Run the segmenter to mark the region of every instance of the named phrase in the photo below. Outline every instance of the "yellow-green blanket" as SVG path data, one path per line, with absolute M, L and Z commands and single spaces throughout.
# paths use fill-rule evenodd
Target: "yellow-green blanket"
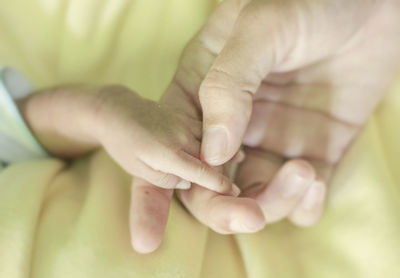
M 56 159 L 46 159 L 14 164 L 0 174 L 0 278 L 101 278 L 105 277 L 222 278 L 248 277 L 299 278 L 400 278 L 400 118 L 400 81 L 392 89 L 342 163 L 330 187 L 327 212 L 319 225 L 311 229 L 297 228 L 285 222 L 269 226 L 262 232 L 252 235 L 224 236 L 216 234 L 197 222 L 177 201 L 173 202 L 165 239 L 160 249 L 151 255 L 139 255 L 131 249 L 128 231 L 128 208 L 130 178 L 103 152 L 98 152 L 69 164 Z M 213 1 L 197 0 L 0 0 L 0 64 L 15 66 L 31 79 L 38 88 L 69 82 L 122 83 L 155 100 L 160 96 L 173 75 L 181 51 L 188 40 L 204 22 L 214 6 Z

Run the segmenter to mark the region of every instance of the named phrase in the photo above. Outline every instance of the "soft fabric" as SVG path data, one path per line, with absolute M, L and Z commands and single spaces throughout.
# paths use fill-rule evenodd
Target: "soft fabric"
M 26 80 L 19 72 L 12 68 L 4 67 L 0 67 L 0 162 L 2 166 L 11 163 L 19 162 L 42 157 L 46 157 L 47 153 L 43 149 L 36 140 L 21 116 L 15 101 L 22 98 L 26 97 L 34 91 L 29 81 Z
M 68 164 L 56 159 L 42 159 L 14 164 L 0 173 L 0 278 L 68 278 L 150 277 L 259 278 L 400 278 L 400 170 L 400 130 L 397 123 L 400 118 L 400 82 L 395 82 L 391 90 L 341 164 L 330 187 L 327 211 L 321 223 L 312 229 L 302 229 L 285 222 L 269 226 L 257 234 L 232 236 L 217 235 L 196 221 L 177 200 L 173 201 L 165 239 L 160 249 L 150 255 L 138 255 L 130 246 L 128 227 L 129 178 L 102 150 Z M 202 24 L 213 9 L 214 3 L 204 0 L 69 0 L 0 0 L 0 64 L 9 64 L 21 70 L 40 88 L 68 82 L 122 83 L 150 98 L 158 99 L 172 77 L 180 54 L 185 44 Z

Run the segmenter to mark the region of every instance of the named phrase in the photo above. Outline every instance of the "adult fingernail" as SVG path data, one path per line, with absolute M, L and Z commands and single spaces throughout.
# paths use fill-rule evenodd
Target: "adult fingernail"
M 243 220 L 245 219 L 235 218 L 231 221 L 229 228 L 230 226 L 231 231 L 237 233 L 249 233 L 259 231 L 263 226 L 265 224 L 259 221 L 251 221 L 251 219 Z
M 191 183 L 189 181 L 185 180 L 182 180 L 176 185 L 176 189 L 186 190 L 190 188 L 191 187 Z
M 205 159 L 209 164 L 214 166 L 219 165 L 224 162 L 223 157 L 227 150 L 228 144 L 228 132 L 226 128 L 222 126 L 210 126 L 205 129 L 203 136 L 203 141 L 205 145 L 202 148 L 203 155 Z
M 301 204 L 302 208 L 306 210 L 311 210 L 320 205 L 323 204 L 325 198 L 326 188 L 325 184 L 323 182 L 319 181 L 315 181 L 308 190 Z
M 281 193 L 282 197 L 287 198 L 291 198 L 298 195 L 306 190 L 306 189 L 314 178 L 314 172 L 309 166 L 301 164 L 296 164 L 296 166 L 290 165 L 286 171 L 285 175 L 286 175 L 284 182 L 281 188 Z

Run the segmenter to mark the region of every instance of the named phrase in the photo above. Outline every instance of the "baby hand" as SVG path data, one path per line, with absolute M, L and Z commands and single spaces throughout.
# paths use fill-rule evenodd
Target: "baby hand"
M 96 129 L 99 142 L 114 159 L 128 172 L 133 175 L 141 178 L 157 186 L 170 189 L 174 188 L 187 189 L 194 183 L 217 192 L 232 195 L 238 195 L 240 191 L 228 178 L 199 159 L 201 142 L 202 126 L 201 122 L 169 107 L 143 98 L 128 89 L 121 86 L 112 86 L 102 89 L 98 96 L 98 106 L 96 110 L 96 118 L 101 128 Z
M 123 86 L 114 85 L 101 87 L 79 86 L 65 86 L 41 91 L 20 102 L 19 107 L 27 123 L 38 140 L 49 152 L 57 156 L 71 158 L 84 154 L 100 145 L 104 147 L 114 160 L 131 175 L 139 177 L 159 187 L 168 188 L 188 189 L 192 182 L 211 190 L 228 195 L 238 195 L 240 190 L 226 177 L 199 159 L 202 128 L 201 122 L 169 107 L 143 98 Z

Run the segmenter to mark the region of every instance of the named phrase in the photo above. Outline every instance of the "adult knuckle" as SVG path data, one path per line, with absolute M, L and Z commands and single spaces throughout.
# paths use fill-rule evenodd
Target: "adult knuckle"
M 200 92 L 200 96 L 204 96 L 205 97 L 213 93 L 212 91 L 224 91 L 228 90 L 230 86 L 227 85 L 229 84 L 233 84 L 236 82 L 232 75 L 231 75 L 227 72 L 226 71 L 214 68 L 209 71 L 206 78 L 201 85 Z

